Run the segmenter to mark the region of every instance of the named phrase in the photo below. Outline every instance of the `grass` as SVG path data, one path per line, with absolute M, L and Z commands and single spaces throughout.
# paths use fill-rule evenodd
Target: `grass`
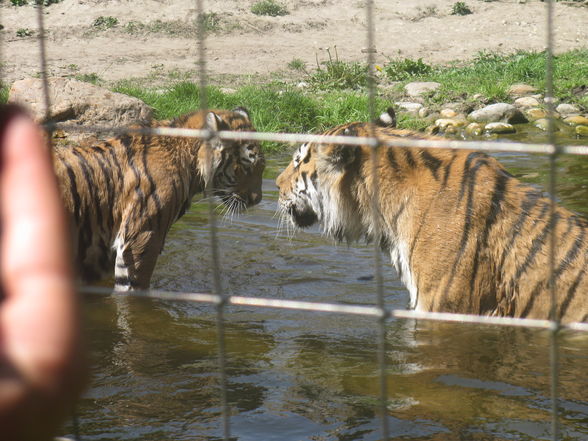
M 244 105 L 250 112 L 254 123 L 258 131 L 286 132 L 320 132 L 331 126 L 347 121 L 368 119 L 368 103 L 365 94 L 353 92 L 332 91 L 318 95 L 310 95 L 280 83 L 263 84 L 240 87 L 235 93 L 224 93 L 217 87 L 207 87 L 207 100 L 209 108 L 232 108 Z M 113 90 L 137 97 L 153 107 L 156 119 L 169 119 L 200 108 L 200 90 L 198 85 L 190 82 L 181 82 L 173 85 L 166 89 L 147 89 L 127 81 L 118 84 Z M 265 148 L 269 151 L 280 150 L 284 147 L 276 143 L 266 143 Z M 383 112 L 388 103 L 378 98 L 378 110 Z
M 507 100 L 507 90 L 512 84 L 525 83 L 534 86 L 541 91 L 545 91 L 545 69 L 546 65 L 545 54 L 541 52 L 520 52 L 510 55 L 501 55 L 489 52 L 482 52 L 472 61 L 466 64 L 432 68 L 430 72 L 422 75 L 417 75 L 411 78 L 426 81 L 435 81 L 443 84 L 434 98 L 438 101 L 450 101 L 465 96 L 471 96 L 477 93 L 482 94 L 488 101 L 495 102 Z M 554 64 L 555 95 L 564 101 L 575 102 L 588 109 L 588 97 L 575 97 L 572 93 L 572 89 L 585 83 L 588 76 L 588 49 L 568 52 L 555 57 Z
M 9 91 L 9 86 L 4 84 L 0 82 L 0 104 L 4 104 L 7 103 L 8 99 Z
M 468 15 L 473 13 L 471 9 L 464 3 L 466 2 L 457 2 L 453 4 L 451 14 L 454 15 L 459 15 L 461 16 Z
M 202 28 L 206 32 L 210 33 L 219 31 L 221 28 L 221 18 L 218 13 L 211 12 L 209 13 L 201 13 L 198 17 L 198 23 Z
M 93 27 L 101 29 L 109 29 L 114 27 L 118 25 L 119 22 L 117 18 L 110 16 L 98 16 L 94 21 L 92 25 Z
M 103 83 L 103 82 L 98 75 L 99 74 L 93 73 L 86 73 L 82 74 L 78 74 L 73 77 L 78 80 L 96 85 L 99 85 Z
M 210 86 L 207 90 L 208 107 L 220 108 L 248 107 L 255 125 L 259 131 L 316 133 L 343 122 L 364 121 L 369 118 L 366 90 L 367 70 L 365 65 L 340 61 L 336 56 L 318 66 L 318 70 L 306 73 L 309 89 L 300 89 L 281 80 L 235 87 L 233 92 L 224 92 L 218 87 Z M 431 106 L 457 101 L 469 101 L 476 94 L 482 94 L 485 102 L 513 101 L 507 95 L 508 88 L 515 83 L 525 83 L 545 91 L 545 54 L 540 52 L 519 52 L 510 55 L 482 52 L 470 62 L 443 66 L 429 65 L 422 60 L 398 59 L 378 67 L 380 83 L 398 82 L 391 88 L 385 88 L 385 97 L 377 96 L 375 104 L 376 112 L 381 112 L 395 101 L 403 99 L 403 86 L 409 81 L 436 81 L 442 85 L 424 104 Z M 200 108 L 200 92 L 198 84 L 187 81 L 188 77 L 180 72 L 166 75 L 166 88 L 147 87 L 142 80 L 120 82 L 113 87 L 115 91 L 137 97 L 153 107 L 156 119 L 169 119 Z M 588 111 L 588 95 L 574 95 L 574 89 L 579 90 L 588 77 L 588 48 L 560 54 L 554 60 L 555 95 L 561 102 L 574 103 Z M 426 120 L 399 114 L 398 127 L 418 130 L 426 128 Z M 95 84 L 104 82 L 95 74 L 75 75 L 75 77 Z M 303 68 L 302 60 L 293 60 L 288 64 L 291 69 Z M 0 89 L 0 102 L 6 102 L 8 88 L 4 87 Z M 281 145 L 267 143 L 268 151 L 283 149 Z M 159 76 L 163 65 L 154 65 L 153 69 Z M 72 71 L 79 67 L 71 65 Z
M 326 49 L 328 60 L 319 63 L 317 55 L 317 69 L 308 75 L 308 82 L 314 89 L 321 90 L 329 90 L 360 89 L 365 87 L 368 83 L 368 69 L 365 64 L 354 62 L 346 62 L 339 60 L 337 49 L 338 48 L 334 47 L 334 57 L 331 53 L 330 48 Z
M 20 38 L 29 37 L 33 35 L 34 35 L 34 31 L 30 30 L 32 29 L 24 28 L 19 28 L 16 32 L 16 36 Z
M 278 3 L 273 0 L 261 0 L 251 5 L 251 12 L 256 15 L 268 16 L 272 16 L 272 17 L 288 15 L 289 13 L 286 7 Z
M 306 65 L 304 61 L 300 59 L 296 58 L 292 60 L 287 64 L 288 68 L 295 71 L 299 71 L 304 72 L 306 69 Z

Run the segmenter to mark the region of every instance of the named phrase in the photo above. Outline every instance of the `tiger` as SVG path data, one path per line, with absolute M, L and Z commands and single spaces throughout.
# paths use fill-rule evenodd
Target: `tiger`
M 194 196 L 209 188 L 208 196 L 217 196 L 231 213 L 237 213 L 260 202 L 262 197 L 262 175 L 266 163 L 259 142 L 224 140 L 214 137 L 206 142 L 199 138 L 151 136 L 131 131 L 104 141 L 69 146 L 57 145 L 53 147 L 54 166 L 65 208 L 70 217 L 74 252 L 80 283 L 90 284 L 106 280 L 114 275 L 114 290 L 123 291 L 148 289 L 158 256 L 161 252 L 169 229 L 188 209 Z M 231 110 L 200 110 L 166 121 L 153 121 L 142 127 L 165 127 L 191 129 L 208 129 L 213 133 L 220 131 L 255 131 L 248 110 L 242 107 Z
M 400 279 L 409 292 L 409 307 L 417 311 L 471 314 L 498 317 L 545 319 L 553 318 L 563 322 L 586 322 L 588 318 L 588 224 L 584 218 L 556 204 L 551 218 L 551 200 L 538 189 L 517 179 L 494 157 L 478 151 L 380 146 L 375 150 L 377 173 L 373 174 L 372 147 L 365 145 L 355 146 L 324 143 L 304 143 L 297 148 L 290 163 L 276 179 L 279 192 L 278 211 L 282 220 L 297 229 L 320 223 L 323 233 L 339 242 L 351 243 L 363 239 L 378 240 L 382 250 L 388 253 Z M 333 127 L 322 134 L 361 137 L 375 136 L 381 140 L 419 139 L 440 140 L 437 136 L 395 128 L 394 109 L 389 109 L 372 123 L 354 122 Z M 550 235 L 554 231 L 556 243 L 553 272 L 557 309 L 551 314 Z

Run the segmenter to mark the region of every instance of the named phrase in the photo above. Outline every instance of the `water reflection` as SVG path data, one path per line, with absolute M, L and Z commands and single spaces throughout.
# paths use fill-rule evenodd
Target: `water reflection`
M 380 418 L 376 413 L 379 395 L 376 353 L 377 329 L 371 318 L 241 307 L 229 307 L 226 312 L 227 366 L 232 435 L 236 440 L 322 441 L 380 440 Z M 90 296 L 84 299 L 88 345 L 92 350 L 93 382 L 78 410 L 83 440 L 222 440 L 216 333 L 216 312 L 213 306 L 162 300 Z M 548 336 L 544 331 L 392 320 L 387 325 L 388 415 L 392 438 L 427 440 L 534 440 L 550 438 L 550 381 Z M 243 217 L 219 224 L 223 289 L 232 294 L 299 300 L 375 304 L 371 248 L 337 246 L 314 231 L 304 231 L 291 238 L 284 232 L 277 232 L 277 221 L 274 217 L 277 195 L 272 179 L 266 180 L 263 203 Z M 154 287 L 168 290 L 209 292 L 211 281 L 207 206 L 195 203 L 191 211 L 171 231 L 154 276 Z M 566 334 L 561 337 L 560 385 L 563 440 L 588 440 L 588 335 Z M 564 158 L 561 163 L 568 191 L 560 194 L 567 206 L 586 207 L 583 173 L 588 161 Z M 406 308 L 408 295 L 386 262 L 384 287 L 388 307 Z M 540 158 L 503 155 L 501 159 L 518 175 L 537 173 Z

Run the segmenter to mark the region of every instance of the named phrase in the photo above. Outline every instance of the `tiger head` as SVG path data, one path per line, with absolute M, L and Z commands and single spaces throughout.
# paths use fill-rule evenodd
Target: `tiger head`
M 262 176 L 265 166 L 265 160 L 259 142 L 246 140 L 213 138 L 206 143 L 201 143 L 197 156 L 198 170 L 204 184 L 211 189 L 212 194 L 220 198 L 226 207 L 229 213 L 238 213 L 251 206 L 258 204 L 262 198 Z M 209 110 L 205 113 L 199 112 L 186 116 L 184 121 L 176 121 L 174 125 L 183 127 L 200 129 L 207 128 L 213 132 L 228 131 L 255 132 L 249 113 L 244 107 L 238 107 L 231 111 L 225 110 Z
M 348 187 L 348 178 L 366 164 L 365 159 L 369 158 L 369 147 L 363 146 L 311 143 L 304 143 L 294 153 L 293 158 L 287 167 L 278 177 L 276 181 L 279 191 L 279 209 L 283 218 L 288 218 L 295 227 L 305 228 L 319 222 L 325 233 L 338 240 L 355 241 L 367 232 L 353 208 L 357 204 L 357 200 L 353 200 Z M 394 111 L 390 108 L 373 123 L 351 123 L 338 126 L 324 133 L 329 136 L 370 136 L 372 128 L 395 126 Z

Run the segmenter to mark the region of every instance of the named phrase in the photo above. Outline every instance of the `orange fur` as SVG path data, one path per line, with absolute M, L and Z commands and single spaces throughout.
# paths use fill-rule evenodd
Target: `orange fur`
M 212 193 L 220 197 L 230 211 L 240 211 L 261 201 L 261 182 L 265 161 L 258 143 L 243 141 L 222 141 L 214 138 L 209 144 L 197 138 L 163 137 L 134 134 L 119 136 L 103 142 L 69 147 L 57 146 L 54 151 L 55 169 L 58 176 L 65 205 L 71 216 L 74 246 L 81 279 L 86 282 L 96 282 L 115 271 L 115 288 L 123 290 L 148 287 L 157 257 L 163 248 L 165 237 L 171 226 L 189 208 L 193 195 L 203 192 L 208 182 Z M 194 112 L 171 121 L 151 123 L 153 127 L 164 126 L 197 129 L 208 127 L 219 130 L 254 131 L 246 109 L 238 108 L 233 111 L 217 110 Z
M 419 310 L 546 319 L 550 317 L 551 298 L 549 285 L 550 201 L 537 190 L 511 176 L 495 158 L 478 152 L 429 149 L 380 147 L 377 151 L 377 220 L 373 211 L 374 180 L 370 146 L 302 145 L 294 159 L 277 179 L 281 209 L 296 225 L 304 227 L 319 221 L 326 233 L 340 240 L 353 241 L 363 238 L 373 239 L 376 221 L 380 227 L 382 248 L 391 253 L 392 260 L 411 294 L 411 306 Z M 587 221 L 562 207 L 555 208 L 555 271 L 557 318 L 565 322 L 588 321 L 588 252 Z M 369 136 L 369 123 L 353 123 L 337 127 L 325 133 L 330 135 Z M 389 127 L 372 126 L 375 134 L 382 139 L 397 137 L 425 137 L 419 134 Z

